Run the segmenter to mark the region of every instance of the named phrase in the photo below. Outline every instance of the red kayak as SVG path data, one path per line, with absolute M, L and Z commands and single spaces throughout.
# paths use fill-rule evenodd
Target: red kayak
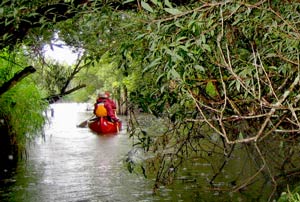
M 98 117 L 100 118 L 95 118 L 88 121 L 88 127 L 93 131 L 100 134 L 118 133 L 121 129 L 122 124 L 121 121 L 117 122 L 112 122 L 108 121 L 106 117 Z

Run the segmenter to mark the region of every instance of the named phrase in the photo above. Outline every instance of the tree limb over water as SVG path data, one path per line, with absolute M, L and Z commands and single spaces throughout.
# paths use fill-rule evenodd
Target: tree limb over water
M 50 103 L 48 104 L 54 103 L 61 99 L 64 96 L 72 93 L 76 91 L 85 87 L 87 86 L 84 84 L 81 85 L 79 85 L 69 90 L 67 90 L 63 92 L 59 93 L 61 94 L 52 95 L 46 98 L 43 99 L 47 101 Z
M 7 91 L 16 85 L 16 84 L 29 75 L 35 72 L 37 70 L 33 67 L 31 66 L 27 66 L 29 67 L 26 67 L 22 70 L 14 75 L 13 78 L 12 78 L 6 82 L 1 85 L 3 86 L 0 86 L 0 96 Z

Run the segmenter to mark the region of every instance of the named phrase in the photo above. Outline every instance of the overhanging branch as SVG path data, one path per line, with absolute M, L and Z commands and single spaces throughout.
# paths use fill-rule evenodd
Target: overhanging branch
M 0 88 L 0 96 L 13 87 L 24 78 L 28 76 L 28 75 L 33 73 L 37 70 L 33 67 L 31 66 L 27 66 L 29 67 L 26 67 L 22 70 L 14 75 L 13 78 L 12 78 L 3 84 Z
M 64 96 L 72 93 L 82 88 L 86 87 L 86 85 L 85 84 L 79 85 L 67 91 L 66 91 L 63 93 L 58 94 L 49 96 L 49 97 L 43 99 L 46 100 L 48 102 L 50 103 L 48 104 L 54 103 L 60 99 Z

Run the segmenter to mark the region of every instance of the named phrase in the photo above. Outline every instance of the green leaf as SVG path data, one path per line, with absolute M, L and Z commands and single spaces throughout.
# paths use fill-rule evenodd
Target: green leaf
M 151 69 L 153 67 L 157 65 L 161 62 L 161 57 L 159 57 L 154 60 L 145 68 L 144 69 L 142 72 L 144 73 Z
M 158 5 L 158 1 L 156 0 L 151 0 L 152 3 L 156 5 Z
M 201 42 L 204 44 L 206 44 L 206 37 L 203 33 L 200 37 L 201 38 Z
M 130 2 L 134 2 L 136 0 L 125 0 L 127 1 L 123 2 L 123 4 L 130 3 Z
M 239 139 L 241 139 L 239 140 L 244 139 L 243 134 L 241 131 L 239 134 Z
M 205 90 L 207 94 L 211 97 L 213 97 L 217 96 L 218 92 L 217 94 L 217 90 L 212 81 L 209 81 L 206 86 Z
M 172 78 L 176 79 L 180 79 L 180 75 L 173 67 L 170 71 L 170 73 L 172 77 Z
M 0 8 L 0 16 L 2 17 L 4 14 L 4 9 L 2 8 Z
M 204 72 L 205 72 L 205 68 L 203 66 L 199 65 L 195 65 L 194 68 L 199 71 Z
M 240 88 L 241 86 L 239 81 L 236 81 L 236 88 L 238 92 L 240 92 Z
M 173 15 L 178 15 L 183 13 L 179 10 L 175 8 L 165 8 L 164 10 L 169 13 Z
M 185 36 L 183 37 L 181 37 L 175 40 L 178 41 L 176 42 L 186 40 L 188 38 Z
M 164 1 L 166 6 L 170 8 L 172 8 L 172 6 L 169 0 L 166 0 Z
M 147 3 L 143 1 L 142 0 L 141 4 L 144 9 L 152 13 L 154 12 L 151 6 Z
M 164 79 L 165 75 L 165 73 L 162 73 L 164 74 L 159 74 L 161 75 L 157 76 L 157 78 L 155 82 L 156 84 L 160 85 L 161 84 L 163 79 Z
M 207 52 L 211 52 L 211 49 L 209 45 L 207 44 L 202 44 L 203 49 L 209 51 Z
M 146 35 L 147 34 L 139 34 L 141 35 L 136 35 L 138 36 L 134 39 L 137 40 L 144 38 Z
M 182 46 L 177 47 L 179 48 L 185 51 L 185 52 L 189 52 L 188 48 L 184 46 L 180 45 Z

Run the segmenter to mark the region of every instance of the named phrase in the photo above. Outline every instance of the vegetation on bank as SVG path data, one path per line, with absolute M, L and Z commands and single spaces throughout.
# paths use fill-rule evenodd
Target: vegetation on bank
M 272 182 L 273 187 L 269 199 L 276 197 L 274 193 L 285 189 L 285 184 L 294 184 L 299 177 L 300 164 L 299 159 L 299 97 L 298 93 L 300 76 L 299 35 L 299 3 L 279 0 L 269 1 L 192 1 L 188 2 L 167 0 L 127 1 L 123 4 L 118 1 L 75 1 L 56 1 L 50 4 L 46 1 L 35 1 L 1 2 L 0 17 L 1 21 L 0 42 L 1 54 L 15 55 L 22 49 L 27 56 L 24 60 L 2 66 L 0 76 L 4 78 L 3 82 L 12 78 L 15 72 L 31 64 L 37 71 L 0 96 L 3 117 L 13 117 L 4 126 L 15 128 L 18 134 L 14 134 L 10 140 L 22 141 L 28 132 L 33 132 L 43 124 L 40 116 L 44 106 L 42 99 L 52 103 L 67 95 L 70 99 L 83 100 L 100 88 L 111 90 L 120 101 L 120 106 L 126 106 L 124 112 L 130 112 L 131 122 L 131 135 L 135 142 L 135 147 L 142 148 L 151 158 L 139 165 L 146 177 L 151 172 L 156 171 L 155 190 L 160 186 L 172 183 L 184 164 L 196 159 L 201 160 L 213 154 L 218 155 L 220 162 L 209 162 L 213 169 L 209 184 L 212 188 L 216 187 L 218 179 L 226 165 L 234 162 L 234 153 L 237 148 L 243 148 L 254 168 L 246 177 L 235 176 L 231 184 L 216 188 L 229 191 L 240 191 L 249 186 L 262 176 Z M 51 41 L 57 35 L 76 50 L 85 50 L 72 67 L 49 62 L 42 56 L 43 45 L 50 42 L 52 46 L 58 45 Z M 133 113 L 136 109 L 143 110 L 163 119 L 166 124 L 166 130 L 152 135 L 140 126 Z M 31 119 L 24 120 L 23 111 L 32 107 Z M 134 165 L 129 165 L 130 169 L 134 170 Z
M 10 90 L 7 91 L 0 96 L 0 127 L 1 131 L 0 140 L 0 145 L 1 149 L 0 156 L 0 160 L 1 164 L 0 169 L 0 180 L 4 174 L 8 173 L 11 168 L 17 161 L 19 157 L 24 150 L 27 142 L 35 137 L 37 133 L 42 131 L 43 126 L 45 122 L 45 117 L 43 113 L 47 108 L 47 103 L 42 100 L 42 96 L 31 76 L 28 76 L 15 84 L 12 82 L 12 86 Z M 22 70 L 23 67 L 29 65 L 21 52 L 11 52 L 7 50 L 3 50 L 0 54 L 0 77 L 2 88 L 15 75 Z
M 156 2 L 152 4 L 144 3 L 144 8 L 152 14 L 148 18 L 147 31 L 137 37 L 139 43 L 148 48 L 143 60 L 143 78 L 152 77 L 156 79 L 142 82 L 139 89 L 133 95 L 138 95 L 132 101 L 159 117 L 166 117 L 168 121 L 168 129 L 165 133 L 152 135 L 145 130 L 133 130 L 132 136 L 139 140 L 137 144 L 152 154 L 142 166 L 143 172 L 147 174 L 146 170 L 156 171 L 156 187 L 167 184 L 172 183 L 182 166 L 194 159 L 205 159 L 212 154 L 224 157 L 218 162 L 209 162 L 215 170 L 209 180 L 209 184 L 214 188 L 219 189 L 218 184 L 222 170 L 234 162 L 233 154 L 240 145 L 248 152 L 248 161 L 256 165 L 256 169 L 250 171 L 247 175 L 240 178 L 240 174 L 248 171 L 246 167 L 233 177 L 235 183 L 223 186 L 221 190 L 239 191 L 253 183 L 261 176 L 272 181 L 274 187 L 270 194 L 269 200 L 284 188 L 284 183 L 296 183 L 299 176 L 299 122 L 298 118 L 299 98 L 298 92 L 299 84 L 299 20 L 299 3 L 291 3 L 283 1 L 238 2 L 229 1 L 222 2 L 197 3 L 182 7 L 175 7 L 171 4 Z M 212 144 L 210 148 L 204 148 L 208 141 Z M 139 126 L 133 124 L 133 129 Z M 215 149 L 216 144 L 219 149 Z M 283 181 L 288 178 L 287 182 Z

